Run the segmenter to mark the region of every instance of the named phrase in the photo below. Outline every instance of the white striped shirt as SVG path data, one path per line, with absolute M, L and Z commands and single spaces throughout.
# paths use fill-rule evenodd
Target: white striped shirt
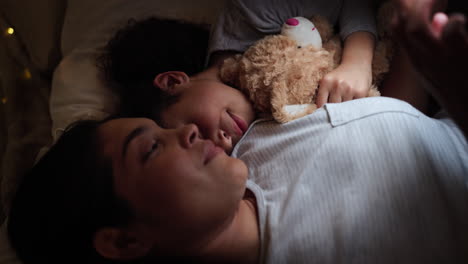
M 256 195 L 262 249 L 261 253 L 262 263 L 457 263 L 463 259 L 467 264 L 468 242 L 468 146 L 459 129 L 448 119 L 440 120 L 427 117 L 406 103 L 395 99 L 380 97 L 372 97 L 336 104 L 329 104 L 306 117 L 284 124 L 279 124 L 273 121 L 259 121 L 253 124 L 234 150 L 232 155 L 246 161 L 250 174 L 247 186 Z

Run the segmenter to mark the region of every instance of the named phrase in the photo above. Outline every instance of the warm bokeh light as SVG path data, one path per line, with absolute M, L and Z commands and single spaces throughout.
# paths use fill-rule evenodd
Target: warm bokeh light
M 7 102 L 7 98 L 5 97 L 1 99 L 1 102 L 4 104 L 8 103 Z
M 32 76 L 30 70 L 26 68 L 24 71 L 23 75 L 25 79 L 29 80 L 29 78 L 30 80 Z
M 14 29 L 10 27 L 8 29 L 7 27 L 6 33 L 10 35 L 14 34 Z

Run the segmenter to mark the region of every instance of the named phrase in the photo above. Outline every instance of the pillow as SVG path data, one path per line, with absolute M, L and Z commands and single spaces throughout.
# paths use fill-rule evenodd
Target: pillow
M 197 24 L 210 24 L 214 22 L 218 11 L 223 7 L 225 0 L 196 0 L 198 1 L 184 0 L 158 1 L 152 0 L 106 0 L 102 1 L 88 0 L 69 0 L 63 27 L 61 44 L 64 57 L 77 48 L 84 49 L 96 49 L 104 46 L 109 38 L 131 18 L 142 19 L 151 16 L 162 18 L 178 19 Z
M 67 126 L 74 121 L 82 119 L 101 119 L 115 112 L 118 101 L 104 84 L 95 65 L 95 59 L 101 49 L 120 27 L 126 24 L 130 18 L 139 20 L 153 16 L 164 18 L 177 19 L 199 24 L 211 24 L 216 19 L 217 11 L 223 7 L 225 1 L 213 0 L 201 0 L 197 1 L 185 0 L 160 1 L 148 0 L 131 1 L 125 0 L 109 0 L 105 1 L 85 0 L 69 0 L 63 27 L 61 44 L 64 58 L 54 73 L 50 103 L 51 117 L 53 124 L 52 134 L 56 140 Z
M 95 64 L 95 58 L 98 53 L 94 50 L 79 50 L 77 49 L 64 58 L 54 72 L 50 102 L 50 111 L 52 122 L 52 135 L 55 142 L 67 126 L 75 121 L 85 119 L 102 119 L 111 113 L 115 112 L 118 101 L 116 97 L 105 85 L 99 76 L 99 72 Z

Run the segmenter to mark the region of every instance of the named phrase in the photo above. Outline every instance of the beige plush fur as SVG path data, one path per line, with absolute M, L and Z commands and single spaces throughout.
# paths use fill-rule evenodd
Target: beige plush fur
M 281 123 L 287 122 L 311 113 L 316 110 L 315 98 L 318 85 L 323 76 L 337 67 L 340 62 L 342 50 L 342 44 L 338 36 L 334 34 L 331 25 L 324 19 L 320 17 L 315 17 L 310 20 L 315 24 L 322 38 L 323 46 L 320 50 L 311 46 L 299 47 L 294 40 L 282 35 L 275 35 L 267 36 L 254 44 L 243 54 L 225 60 L 220 71 L 221 80 L 238 88 L 247 94 L 257 111 L 264 113 L 271 113 L 274 119 Z M 388 55 L 390 51 L 385 42 L 378 42 L 374 56 L 373 69 L 373 84 L 369 91 L 368 96 L 376 96 L 380 95 L 376 87 L 382 78 L 382 74 L 388 71 L 389 67 Z M 295 112 L 286 111 L 286 105 L 306 104 L 302 109 Z

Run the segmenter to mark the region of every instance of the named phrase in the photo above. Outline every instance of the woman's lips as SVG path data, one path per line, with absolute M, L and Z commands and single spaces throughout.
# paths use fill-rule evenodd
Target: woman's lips
M 204 149 L 204 164 L 206 164 L 208 163 L 215 157 L 219 154 L 224 152 L 225 151 L 221 148 L 217 146 L 210 140 L 206 140 L 206 143 Z
M 234 122 L 234 129 L 236 133 L 240 136 L 241 136 L 247 131 L 248 127 L 246 122 L 236 115 L 231 113 L 229 113 Z

